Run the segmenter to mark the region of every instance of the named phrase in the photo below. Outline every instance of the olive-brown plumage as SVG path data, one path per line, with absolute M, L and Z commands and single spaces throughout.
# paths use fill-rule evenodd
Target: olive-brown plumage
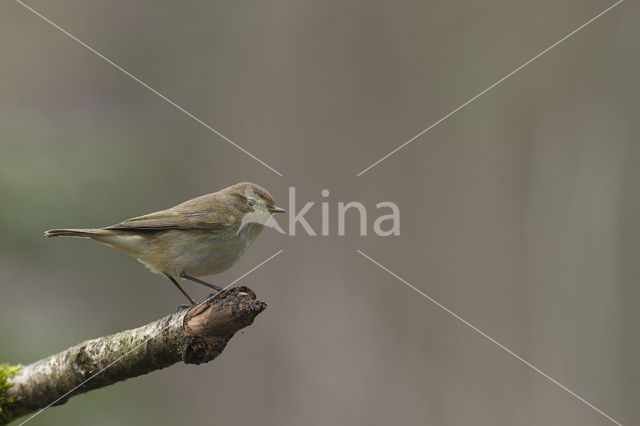
M 194 198 L 168 209 L 129 219 L 117 224 L 98 229 L 55 229 L 44 232 L 46 237 L 65 236 L 91 238 L 118 249 L 135 257 L 154 273 L 167 275 L 192 303 L 195 303 L 174 279 L 178 277 L 188 278 L 211 287 L 218 288 L 195 278 L 219 273 L 232 266 L 261 232 L 272 213 L 285 211 L 277 206 L 269 192 L 255 184 L 242 182 L 214 193 Z

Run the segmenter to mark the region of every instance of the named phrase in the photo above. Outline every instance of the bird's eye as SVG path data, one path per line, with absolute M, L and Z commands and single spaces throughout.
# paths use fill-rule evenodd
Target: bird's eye
M 248 199 L 248 202 L 249 206 L 255 206 L 256 202 L 256 200 L 252 199 Z

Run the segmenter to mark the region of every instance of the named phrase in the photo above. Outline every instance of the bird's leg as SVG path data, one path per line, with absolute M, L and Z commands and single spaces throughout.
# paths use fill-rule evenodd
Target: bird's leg
M 198 283 L 202 285 L 206 286 L 215 290 L 218 292 L 222 291 L 223 289 L 222 287 L 212 284 L 206 282 L 197 278 L 190 276 L 191 275 L 182 274 L 181 277 Z
M 196 303 L 186 292 L 173 277 L 165 273 L 165 276 L 170 279 L 173 284 L 178 288 L 189 301 L 192 305 L 195 305 Z

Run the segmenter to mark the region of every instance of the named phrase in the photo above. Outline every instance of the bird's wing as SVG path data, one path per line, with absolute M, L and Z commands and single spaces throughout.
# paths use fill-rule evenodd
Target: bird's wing
M 219 229 L 231 225 L 234 221 L 234 217 L 228 207 L 221 203 L 213 208 L 208 208 L 204 211 L 200 209 L 196 210 L 193 203 L 187 202 L 172 208 L 129 219 L 117 224 L 102 228 L 109 230 L 160 230 L 181 229 L 185 230 L 190 229 Z

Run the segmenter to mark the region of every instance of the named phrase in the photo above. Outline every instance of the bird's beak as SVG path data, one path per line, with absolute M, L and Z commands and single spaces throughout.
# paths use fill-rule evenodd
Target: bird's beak
M 269 207 L 270 212 L 273 213 L 286 213 L 286 210 L 283 208 L 282 208 L 275 206 L 271 206 L 273 207 Z

